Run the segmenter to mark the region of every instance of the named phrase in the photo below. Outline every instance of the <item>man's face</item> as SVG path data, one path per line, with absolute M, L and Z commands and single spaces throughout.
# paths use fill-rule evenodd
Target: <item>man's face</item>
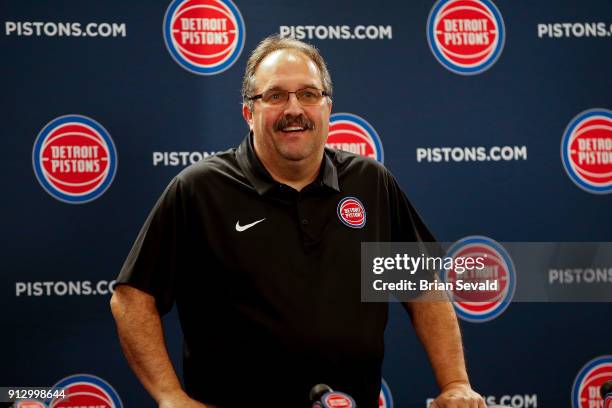
M 276 165 L 288 161 L 321 160 L 323 150 L 328 134 L 331 105 L 325 97 L 315 106 L 302 106 L 294 94 L 289 94 L 289 99 L 284 105 L 276 106 L 267 105 L 260 99 L 254 101 L 254 108 L 252 112 L 244 105 L 243 114 L 254 134 L 256 151 L 264 162 Z M 283 90 L 291 92 L 308 87 L 323 89 L 319 73 L 315 64 L 302 53 L 292 50 L 278 50 L 265 57 L 259 65 L 255 73 L 255 95 L 271 90 Z

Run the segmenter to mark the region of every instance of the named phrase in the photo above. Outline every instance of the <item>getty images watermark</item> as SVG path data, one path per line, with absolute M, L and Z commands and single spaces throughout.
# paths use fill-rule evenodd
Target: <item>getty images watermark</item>
M 453 243 L 424 243 L 420 242 L 388 243 L 374 242 L 361 244 L 361 300 L 365 302 L 408 301 L 444 301 L 462 302 L 470 304 L 504 302 L 612 302 L 612 243 L 520 242 L 500 243 L 486 237 L 472 236 Z

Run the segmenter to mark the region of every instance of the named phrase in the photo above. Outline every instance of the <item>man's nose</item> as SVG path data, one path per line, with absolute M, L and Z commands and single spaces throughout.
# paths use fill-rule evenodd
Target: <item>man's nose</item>
M 291 92 L 288 96 L 288 100 L 285 106 L 284 113 L 285 115 L 289 115 L 298 116 L 304 112 L 301 104 L 297 98 L 296 94 Z

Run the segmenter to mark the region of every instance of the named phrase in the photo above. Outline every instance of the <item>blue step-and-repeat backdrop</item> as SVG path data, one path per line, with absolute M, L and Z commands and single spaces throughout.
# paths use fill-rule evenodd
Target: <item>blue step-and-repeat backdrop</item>
M 155 405 L 130 370 L 120 350 L 109 305 L 114 280 L 148 212 L 170 179 L 186 166 L 216 152 L 238 145 L 248 130 L 241 116 L 240 84 L 248 54 L 261 39 L 275 32 L 316 44 L 328 62 L 336 88 L 328 144 L 385 162 L 439 240 L 452 242 L 476 235 L 484 242 L 525 241 L 612 241 L 612 3 L 608 0 L 544 0 L 535 2 L 503 0 L 422 0 L 373 2 L 364 0 L 258 1 L 235 0 L 53 1 L 3 0 L 0 4 L 2 147 L 4 174 L 1 300 L 2 320 L 0 387 L 67 386 L 73 395 L 71 405 L 31 401 L 29 407 L 151 407 Z M 608 303 L 512 303 L 502 309 L 489 305 L 458 305 L 468 366 L 474 388 L 487 397 L 487 401 L 517 407 L 601 407 L 597 386 L 612 378 L 612 305 Z M 438 392 L 428 361 L 402 308 L 393 303 L 387 333 L 380 407 L 424 407 Z M 564 286 L 591 279 L 612 284 L 612 264 L 593 270 L 573 267 L 556 277 Z M 175 312 L 164 318 L 170 354 L 180 371 L 181 335 Z

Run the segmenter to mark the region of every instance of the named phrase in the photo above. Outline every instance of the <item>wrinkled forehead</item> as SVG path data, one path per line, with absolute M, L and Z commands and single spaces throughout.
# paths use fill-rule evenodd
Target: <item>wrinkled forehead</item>
M 269 89 L 278 89 L 293 90 L 305 87 L 311 87 L 322 88 L 322 83 L 317 65 L 307 56 L 300 51 L 287 49 L 273 51 L 260 62 L 255 72 L 254 79 L 254 88 L 259 92 Z

